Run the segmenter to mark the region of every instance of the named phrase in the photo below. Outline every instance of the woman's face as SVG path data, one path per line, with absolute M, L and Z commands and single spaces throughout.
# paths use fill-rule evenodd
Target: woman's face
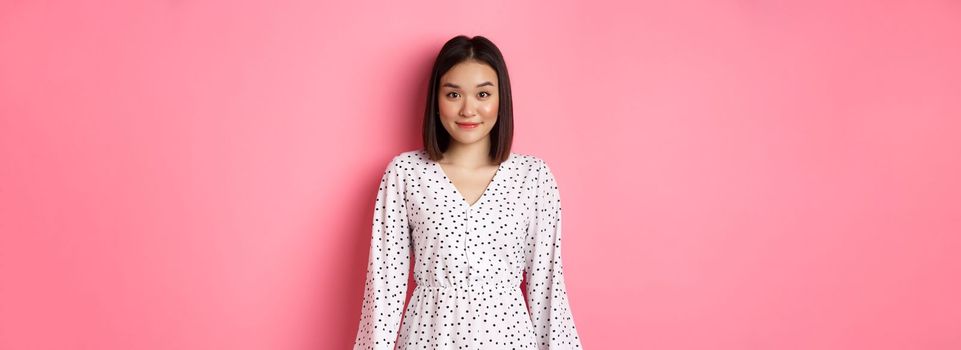
M 499 105 L 498 92 L 498 83 L 496 71 L 487 64 L 472 60 L 468 60 L 455 65 L 442 76 L 439 83 L 438 105 L 441 123 L 452 137 L 452 142 L 458 142 L 464 144 L 469 144 L 486 139 L 496 123 Z

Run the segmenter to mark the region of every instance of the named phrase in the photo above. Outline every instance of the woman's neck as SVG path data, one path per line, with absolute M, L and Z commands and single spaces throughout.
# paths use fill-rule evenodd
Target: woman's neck
M 452 164 L 460 167 L 475 168 L 491 165 L 489 153 L 490 149 L 490 140 L 488 136 L 471 144 L 465 144 L 452 140 L 450 145 L 444 153 L 444 157 L 440 162 L 446 164 Z

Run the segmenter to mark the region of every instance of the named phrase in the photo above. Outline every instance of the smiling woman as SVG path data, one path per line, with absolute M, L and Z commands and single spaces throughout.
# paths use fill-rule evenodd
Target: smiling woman
M 362 312 L 354 349 L 539 349 L 582 349 L 567 295 L 561 256 L 561 201 L 556 179 L 545 161 L 535 156 L 511 152 L 512 118 L 509 78 L 501 53 L 487 38 L 458 36 L 448 41 L 440 51 L 431 76 L 424 122 L 424 149 L 407 151 L 395 156 L 384 171 L 376 198 Z M 405 310 L 411 256 L 414 260 L 413 279 L 417 285 Z M 519 289 L 522 279 L 526 281 L 526 295 Z
M 510 153 L 513 134 L 513 107 L 510 82 L 506 64 L 500 51 L 492 42 L 479 35 L 470 40 L 465 36 L 458 36 L 448 41 L 441 49 L 435 61 L 429 81 L 423 124 L 423 140 L 425 149 L 432 160 L 441 160 L 447 151 L 458 152 L 458 144 L 473 144 L 479 141 L 475 149 L 486 149 L 486 153 L 496 164 L 506 160 Z M 455 149 L 450 151 L 452 140 Z M 472 133 L 461 133 L 468 129 Z
M 438 97 L 438 101 L 440 121 L 450 135 L 460 134 L 455 136 L 458 141 L 465 143 L 485 137 L 497 121 L 499 101 L 499 96 L 496 92 L 497 75 L 495 70 L 485 63 L 474 60 L 468 60 L 454 66 L 442 76 L 441 93 Z M 468 134 L 461 134 L 462 130 L 472 131 Z M 453 124 L 456 128 L 449 127 Z M 479 82 L 475 84 L 470 82 Z

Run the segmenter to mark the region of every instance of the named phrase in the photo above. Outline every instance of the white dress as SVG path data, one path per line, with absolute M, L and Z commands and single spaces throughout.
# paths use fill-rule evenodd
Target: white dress
M 353 349 L 519 349 L 531 350 L 554 349 L 582 349 L 566 292 L 561 256 L 561 203 L 556 181 L 546 162 L 536 156 L 514 153 L 501 164 L 481 197 L 473 205 L 467 202 L 437 163 L 429 159 L 424 149 L 402 152 L 393 158 L 384 172 L 376 198 L 362 312 Z M 417 285 L 405 310 L 411 255 L 414 259 L 413 279 Z M 526 278 L 526 300 L 520 288 L 522 278 Z

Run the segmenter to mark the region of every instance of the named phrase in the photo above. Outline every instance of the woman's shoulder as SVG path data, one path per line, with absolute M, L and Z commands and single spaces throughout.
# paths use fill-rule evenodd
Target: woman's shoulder
M 515 152 L 511 152 L 516 165 L 520 168 L 524 169 L 533 170 L 535 171 L 547 167 L 547 161 L 543 158 L 539 156 L 529 153 Z
M 411 150 L 402 151 L 396 154 L 392 157 L 392 161 L 406 161 L 419 160 L 426 156 L 426 152 L 422 149 L 415 149 Z
M 393 155 L 386 166 L 388 170 L 394 169 L 398 171 L 408 170 L 417 167 L 423 167 L 428 159 L 426 152 L 422 149 L 413 149 L 399 152 Z
M 415 148 L 417 149 L 412 149 L 405 151 L 400 152 L 397 156 L 399 157 L 418 158 L 426 157 L 427 155 L 427 151 L 423 148 Z

